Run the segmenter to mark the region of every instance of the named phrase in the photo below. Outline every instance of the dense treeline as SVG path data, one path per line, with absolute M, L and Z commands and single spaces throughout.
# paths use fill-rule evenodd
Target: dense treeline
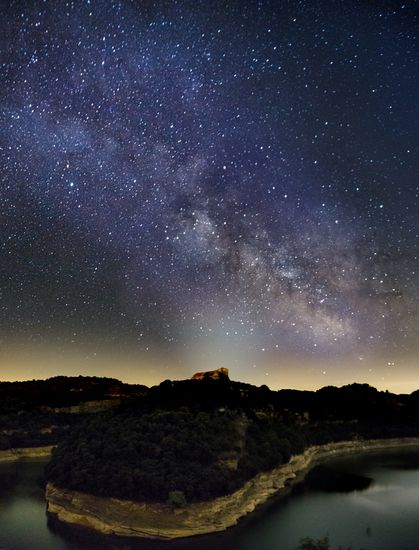
M 81 415 L 77 416 L 66 414 L 49 414 L 39 411 L 22 411 L 18 414 L 0 414 L 0 450 L 4 450 L 12 448 L 33 447 L 54 445 L 63 439 L 65 435 L 74 425 L 78 424 L 86 417 Z
M 376 390 L 367 385 L 356 384 L 342 388 L 325 388 L 317 392 L 272 392 L 266 387 L 261 388 L 225 380 L 166 382 L 151 389 L 142 398 L 127 401 L 116 410 L 90 420 L 74 431 L 56 451 L 47 471 L 47 478 L 60 486 L 106 496 L 149 501 L 173 501 L 173 494 L 181 502 L 191 502 L 210 499 L 234 490 L 255 474 L 287 462 L 292 454 L 299 453 L 310 445 L 357 438 L 376 438 L 419 435 L 418 395 L 397 396 Z
M 290 454 L 303 451 L 304 441 L 296 430 L 272 419 L 252 420 L 241 411 L 234 411 L 229 409 L 195 412 L 184 408 L 174 411 L 157 411 L 140 415 L 125 412 L 96 417 L 72 433 L 65 443 L 54 452 L 52 461 L 47 468 L 47 478 L 60 486 L 86 491 L 99 495 L 150 501 L 167 501 L 173 491 L 182 492 L 187 501 L 207 500 L 231 492 L 256 473 L 272 468 L 289 460 Z
M 202 413 L 194 414 L 186 410 L 175 411 L 158 411 L 140 416 L 130 414 L 110 415 L 93 419 L 71 434 L 65 444 L 57 449 L 47 470 L 47 477 L 58 485 L 102 495 L 141 500 L 166 501 L 171 491 L 182 491 L 187 500 L 204 500 L 229 491 L 237 487 L 237 481 L 217 460 L 219 454 L 237 453 L 243 419 L 236 413 Z

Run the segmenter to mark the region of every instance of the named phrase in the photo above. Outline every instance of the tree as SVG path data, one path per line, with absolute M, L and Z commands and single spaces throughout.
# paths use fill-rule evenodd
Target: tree
M 186 505 L 186 499 L 184 494 L 183 491 L 175 490 L 169 492 L 167 503 L 171 505 L 174 509 L 175 508 L 181 507 Z
M 316 540 L 308 537 L 301 540 L 296 550 L 329 550 L 330 546 L 329 545 L 329 541 L 328 537 Z

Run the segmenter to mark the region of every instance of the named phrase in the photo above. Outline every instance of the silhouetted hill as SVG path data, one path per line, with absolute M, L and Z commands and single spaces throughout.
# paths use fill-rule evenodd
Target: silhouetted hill
M 57 444 L 67 432 L 84 420 L 86 414 L 104 410 L 120 404 L 122 400 L 144 395 L 148 389 L 144 386 L 125 384 L 116 379 L 92 377 L 70 377 L 59 376 L 44 380 L 36 380 L 21 382 L 0 382 L 0 449 L 41 446 Z
M 407 423 L 417 421 L 419 417 L 419 390 L 409 395 L 398 395 L 387 392 L 381 392 L 367 384 L 350 384 L 339 388 L 331 386 L 322 388 L 317 391 L 303 391 L 287 389 L 275 391 L 271 390 L 265 385 L 259 387 L 225 378 L 215 380 L 209 379 L 176 381 L 166 380 L 159 385 L 151 388 L 138 399 L 134 397 L 129 402 L 129 406 L 139 407 L 148 410 L 159 409 L 174 409 L 184 406 L 199 410 L 209 410 L 219 407 L 239 408 L 250 414 L 281 415 L 285 418 L 290 417 L 301 421 L 308 420 L 312 422 L 337 421 L 350 422 L 348 421 L 395 422 Z
M 17 409 L 28 410 L 42 406 L 59 407 L 67 407 L 88 401 L 130 396 L 143 394 L 148 389 L 144 386 L 126 384 L 116 379 L 108 378 L 81 376 L 75 377 L 58 376 L 44 380 L 36 380 L 20 382 L 0 382 L 0 414 L 9 411 L 13 411 Z

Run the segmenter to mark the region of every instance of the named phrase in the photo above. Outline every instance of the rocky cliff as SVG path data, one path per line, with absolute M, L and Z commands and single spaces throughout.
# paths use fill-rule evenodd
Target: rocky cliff
M 199 372 L 195 373 L 192 377 L 192 380 L 203 380 L 214 379 L 212 380 L 228 379 L 229 377 L 229 369 L 227 368 L 220 368 L 215 370 L 209 371 Z
M 47 446 L 43 447 L 19 448 L 4 450 L 0 450 L 0 462 L 6 462 L 13 461 L 21 459 L 42 458 L 46 458 L 50 456 L 54 446 Z
M 105 534 L 162 539 L 186 537 L 220 531 L 224 530 L 236 524 L 238 520 L 246 515 L 297 479 L 301 479 L 312 466 L 328 457 L 357 452 L 368 452 L 403 446 L 419 446 L 419 438 L 404 438 L 400 439 L 364 441 L 350 441 L 311 447 L 302 454 L 293 456 L 289 462 L 271 471 L 259 474 L 247 482 L 238 490 L 231 494 L 207 502 L 203 502 L 174 509 L 167 505 L 142 503 L 109 498 L 103 498 L 74 491 L 67 490 L 48 484 L 46 489 L 47 511 L 62 521 L 91 528 Z

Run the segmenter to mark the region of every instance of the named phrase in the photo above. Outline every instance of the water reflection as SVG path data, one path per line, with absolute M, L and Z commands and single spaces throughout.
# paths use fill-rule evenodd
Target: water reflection
M 320 465 L 313 468 L 307 475 L 305 481 L 301 486 L 304 490 L 309 491 L 342 492 L 347 492 L 365 490 L 372 485 L 373 479 L 348 470 L 345 468 L 333 467 L 326 465 Z
M 226 533 L 175 541 L 155 541 L 128 539 L 96 535 L 86 529 L 70 527 L 46 517 L 42 486 L 43 462 L 0 463 L 0 549 L 13 550 L 138 550 L 214 550 L 293 550 L 302 537 L 320 538 L 328 534 L 333 549 L 348 544 L 355 550 L 362 548 L 366 550 L 419 550 L 419 449 L 382 455 L 355 456 L 332 460 L 314 469 L 304 483 L 295 487 L 290 495 L 263 508 Z

